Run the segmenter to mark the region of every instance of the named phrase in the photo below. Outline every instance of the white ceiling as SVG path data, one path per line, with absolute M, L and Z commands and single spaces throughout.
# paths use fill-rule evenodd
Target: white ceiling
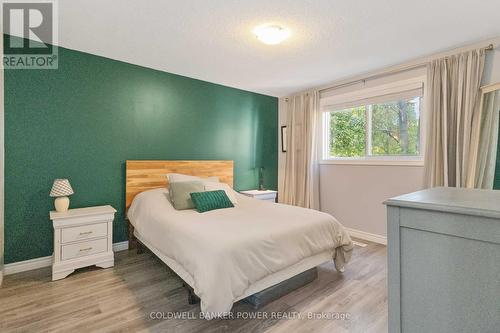
M 347 77 L 399 63 L 453 47 L 500 35 L 500 0 L 318 0 L 303 1 L 227 0 L 185 0 L 181 1 L 159 0 L 138 1 L 134 0 L 72 0 L 59 2 L 59 44 L 65 47 L 186 76 L 274 96 L 280 96 Z M 293 31 L 290 39 L 277 46 L 263 45 L 252 35 L 251 30 L 257 25 L 269 22 L 283 24 Z

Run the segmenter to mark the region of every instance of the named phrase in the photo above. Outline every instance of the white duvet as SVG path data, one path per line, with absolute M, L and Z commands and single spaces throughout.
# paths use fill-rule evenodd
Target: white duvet
M 193 277 L 194 283 L 192 287 L 201 300 L 201 310 L 207 318 L 223 315 L 231 310 L 233 302 L 241 296 L 249 286 L 267 276 L 299 262 L 304 259 L 330 250 L 338 270 L 342 270 L 345 263 L 349 261 L 353 246 L 351 239 L 341 224 L 328 214 L 308 209 L 258 200 L 237 194 L 238 204 L 233 208 L 222 209 L 201 213 L 191 210 L 176 211 L 168 200 L 168 191 L 164 189 L 156 189 L 143 192 L 135 197 L 128 212 L 128 217 L 141 236 L 165 255 L 175 260 Z

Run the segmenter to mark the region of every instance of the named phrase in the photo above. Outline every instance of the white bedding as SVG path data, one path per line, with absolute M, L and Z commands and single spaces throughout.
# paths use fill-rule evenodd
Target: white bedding
M 193 278 L 194 283 L 192 287 L 201 300 L 201 310 L 207 318 L 222 316 L 231 310 L 233 302 L 239 298 L 251 284 L 299 262 L 304 259 L 330 250 L 338 270 L 342 269 L 345 263 L 349 261 L 353 246 L 351 239 L 343 227 L 331 215 L 308 209 L 262 201 L 237 194 L 238 203 L 236 207 L 201 213 L 191 210 L 176 211 L 168 200 L 168 191 L 164 189 L 156 189 L 143 192 L 136 196 L 128 212 L 128 217 L 140 235 L 157 249 L 180 264 Z

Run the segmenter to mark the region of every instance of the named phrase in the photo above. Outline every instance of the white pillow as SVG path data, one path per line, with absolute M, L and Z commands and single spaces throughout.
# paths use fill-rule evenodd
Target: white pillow
M 207 191 L 224 190 L 227 196 L 233 204 L 234 205 L 238 204 L 234 191 L 228 184 L 224 183 L 208 181 L 204 181 L 205 191 Z
M 219 178 L 217 177 L 211 177 L 203 178 L 195 176 L 181 174 L 175 173 L 166 174 L 169 183 L 177 182 L 192 181 L 198 180 L 202 181 L 219 182 Z

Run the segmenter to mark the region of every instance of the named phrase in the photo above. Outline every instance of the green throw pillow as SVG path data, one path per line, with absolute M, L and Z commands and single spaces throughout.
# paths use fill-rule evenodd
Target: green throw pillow
M 200 213 L 217 209 L 234 207 L 232 203 L 226 194 L 224 190 L 214 190 L 216 191 L 195 192 L 191 193 L 191 198 L 195 206 L 197 211 Z
M 204 186 L 203 182 L 199 181 L 186 181 L 184 182 L 175 182 L 169 184 L 169 192 L 171 201 L 175 209 L 180 210 L 192 209 L 196 207 L 195 206 L 191 198 L 190 193 L 195 192 L 204 191 Z

